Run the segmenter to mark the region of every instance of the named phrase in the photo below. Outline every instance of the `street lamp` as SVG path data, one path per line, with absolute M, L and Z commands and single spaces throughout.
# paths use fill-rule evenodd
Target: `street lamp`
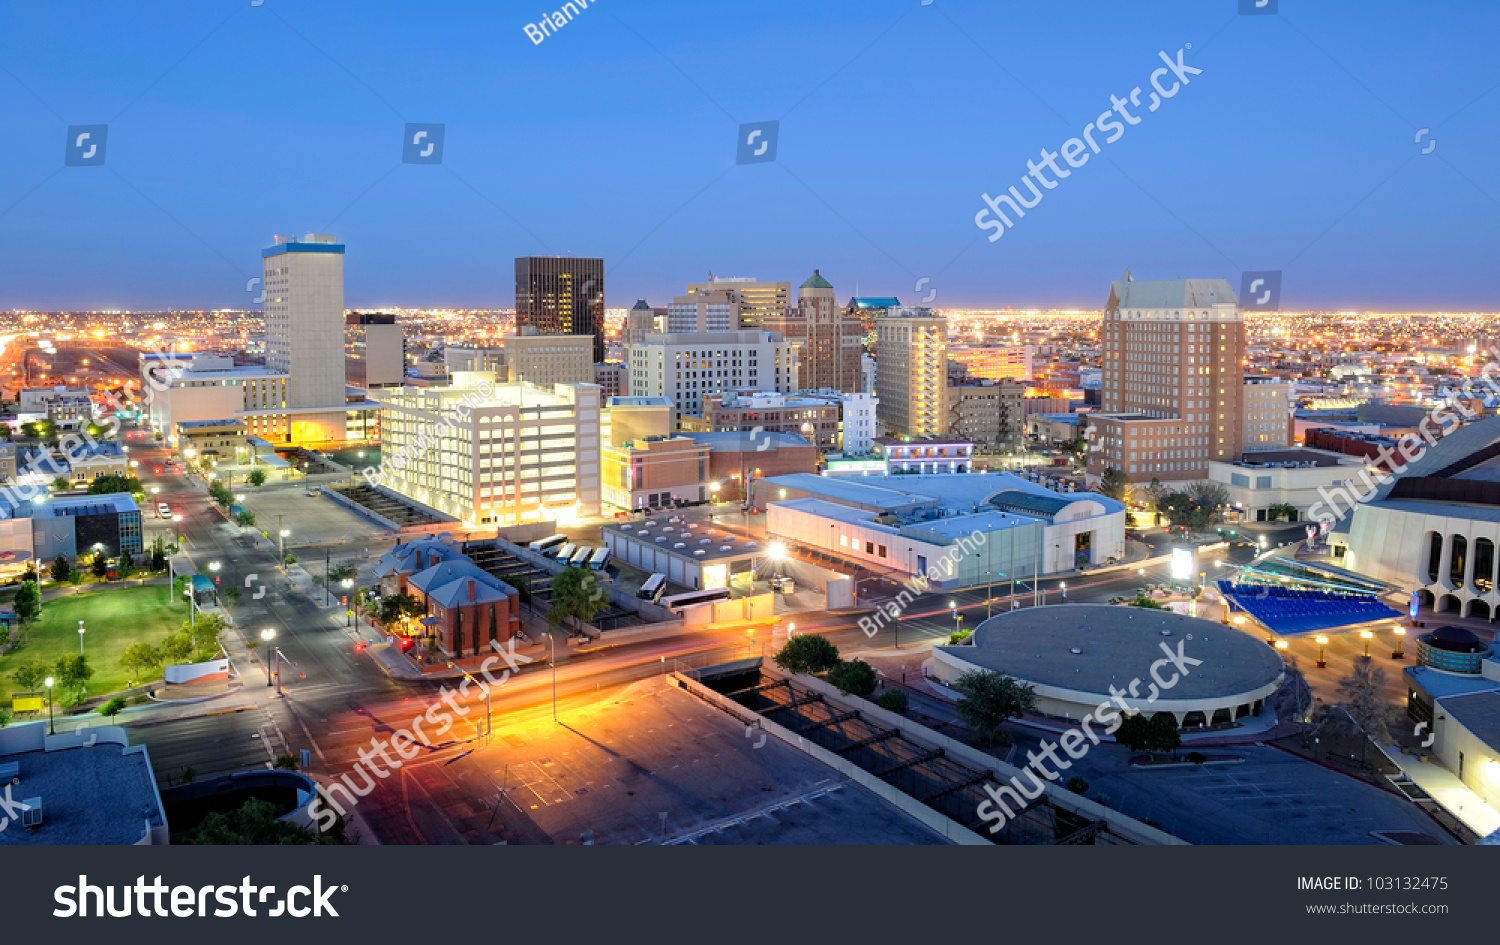
M 773 563 L 773 571 L 779 578 L 779 562 L 785 558 L 786 554 L 786 546 L 780 541 L 771 543 L 768 547 L 767 553 Z
M 44 685 L 47 690 L 48 696 L 47 700 L 48 704 L 49 720 L 49 735 L 55 735 L 55 730 L 52 705 L 53 701 L 52 696 L 52 690 L 54 683 L 54 678 L 49 676 L 44 681 Z
M 284 528 L 279 530 L 278 541 L 278 546 L 280 562 L 284 565 L 285 561 L 284 540 L 291 534 L 290 530 Z
M 1360 630 L 1360 635 L 1364 641 L 1364 655 L 1367 659 L 1369 655 L 1369 645 L 1373 635 L 1372 631 L 1368 629 Z
M 950 606 L 955 622 L 955 634 L 959 633 L 961 628 L 961 622 L 962 618 L 958 611 L 956 601 L 950 601 Z
M 78 620 L 78 635 L 80 650 L 80 657 L 84 656 L 84 636 L 85 632 L 84 620 Z
M 1281 639 L 1275 640 L 1275 648 L 1285 653 L 1289 646 L 1288 641 Z
M 1328 639 L 1326 635 L 1318 634 L 1315 639 L 1319 647 L 1319 656 L 1316 664 L 1318 668 L 1326 668 L 1325 649 Z
M 1394 632 L 1397 642 L 1396 650 L 1392 653 L 1392 659 L 1402 660 L 1404 657 L 1403 644 L 1406 631 L 1403 627 L 1398 626 L 1394 628 Z
M 262 641 L 268 644 L 275 638 L 276 634 L 275 630 L 271 628 L 262 629 L 260 636 Z M 267 680 L 266 684 L 269 689 L 273 684 L 269 657 L 264 664 Z
M 1060 582 L 1061 598 L 1064 603 L 1067 599 L 1066 586 L 1066 582 Z

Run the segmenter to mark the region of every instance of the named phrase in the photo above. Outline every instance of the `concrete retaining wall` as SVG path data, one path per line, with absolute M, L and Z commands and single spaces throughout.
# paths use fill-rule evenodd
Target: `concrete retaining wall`
M 966 845 L 990 845 L 991 841 L 934 810 L 912 797 L 898 790 L 864 769 L 717 693 L 693 679 L 675 672 L 668 681 L 718 707 L 747 725 L 758 727 L 792 747 L 819 761 L 875 794 L 955 844 Z M 753 667 L 755 661 L 745 661 L 747 670 Z
M 166 683 L 179 684 L 205 679 L 220 678 L 228 678 L 230 668 L 228 659 L 220 659 L 200 663 L 165 666 L 163 678 Z

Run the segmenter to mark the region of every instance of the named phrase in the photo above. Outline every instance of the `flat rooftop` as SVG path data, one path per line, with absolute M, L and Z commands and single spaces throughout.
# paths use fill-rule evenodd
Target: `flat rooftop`
M 1149 682 L 1151 665 L 1165 656 L 1161 644 L 1165 643 L 1176 653 L 1180 642 L 1186 657 L 1204 661 L 1182 677 L 1170 692 L 1170 700 L 1222 698 L 1273 683 L 1283 672 L 1283 660 L 1264 641 L 1211 620 L 1144 608 L 1093 604 L 1068 604 L 1024 609 L 986 619 L 976 628 L 972 645 L 941 647 L 969 663 L 1035 683 L 1091 693 L 1107 693 L 1111 685 L 1122 688 L 1138 677 Z
M 614 533 L 621 537 L 652 545 L 665 553 L 699 562 L 759 555 L 765 552 L 765 546 L 705 523 L 687 521 L 685 517 L 678 516 L 680 521 L 674 522 L 664 516 L 635 523 L 608 524 L 601 527 L 601 531 Z
M 93 744 L 22 751 L 0 754 L 0 763 L 18 763 L 20 768 L 20 783 L 10 787 L 10 798 L 17 803 L 40 797 L 43 819 L 41 826 L 30 829 L 12 821 L 0 834 L 0 845 L 131 845 L 142 841 L 148 829 L 166 826 L 146 752 L 102 739 Z M 36 743 L 46 737 L 24 729 L 46 727 L 43 721 L 24 726 L 11 738 Z M 57 736 L 52 742 L 83 741 L 69 736 Z
M 1232 465 L 1254 468 L 1285 463 L 1310 464 L 1319 467 L 1329 467 L 1363 462 L 1359 458 L 1310 449 L 1279 450 L 1248 452 L 1242 455 L 1242 459 Z
M 1452 718 L 1492 749 L 1500 747 L 1500 693 L 1492 689 L 1466 694 L 1451 696 L 1441 699 L 1441 705 Z

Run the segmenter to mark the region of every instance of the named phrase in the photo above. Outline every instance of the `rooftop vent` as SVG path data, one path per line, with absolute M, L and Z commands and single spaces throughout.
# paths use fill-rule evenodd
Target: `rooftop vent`
M 667 536 L 657 536 L 654 540 L 659 543 L 667 541 Z
M 706 554 L 705 549 L 695 549 L 692 553 L 696 556 L 702 556 Z
M 1082 647 L 1075 646 L 1070 648 L 1070 652 L 1075 655 L 1081 655 L 1083 652 Z
M 21 804 L 25 808 L 22 812 L 22 825 L 27 828 L 36 828 L 41 826 L 43 822 L 42 798 L 38 796 L 24 799 Z
M 721 551 L 732 551 L 732 545 L 726 545 L 719 546 Z
M 688 547 L 685 542 L 677 542 L 672 546 L 676 549 L 680 549 Z

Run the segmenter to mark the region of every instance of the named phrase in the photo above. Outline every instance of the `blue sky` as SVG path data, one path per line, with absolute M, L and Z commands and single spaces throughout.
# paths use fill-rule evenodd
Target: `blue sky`
M 346 242 L 346 300 L 352 306 L 511 306 L 515 255 L 602 255 L 608 304 L 660 303 L 710 273 L 801 282 L 816 266 L 840 293 L 918 298 L 934 289 L 936 306 L 1098 307 L 1127 266 L 1138 278 L 1225 277 L 1238 287 L 1241 270 L 1284 269 L 1283 308 L 1500 310 L 1496 297 L 1500 61 L 1492 51 L 1500 5 L 1476 1 L 1425 5 L 1396 0 L 1280 0 L 1276 16 L 1238 16 L 1237 1 L 1016 3 L 993 0 L 747 0 L 724 3 L 598 0 L 538 46 L 524 32 L 558 1 L 420 4 L 367 1 L 31 4 L 0 5 L 0 309 L 243 307 L 273 233 L 334 232 Z M 1060 146 L 1160 66 L 1186 44 L 1184 62 L 1204 72 L 1067 179 L 994 244 L 973 224 L 982 193 L 1019 185 L 1028 161 Z M 105 167 L 63 167 L 68 125 L 109 123 Z M 402 164 L 405 122 L 446 124 L 442 165 Z M 735 164 L 740 123 L 781 121 L 776 162 Z

